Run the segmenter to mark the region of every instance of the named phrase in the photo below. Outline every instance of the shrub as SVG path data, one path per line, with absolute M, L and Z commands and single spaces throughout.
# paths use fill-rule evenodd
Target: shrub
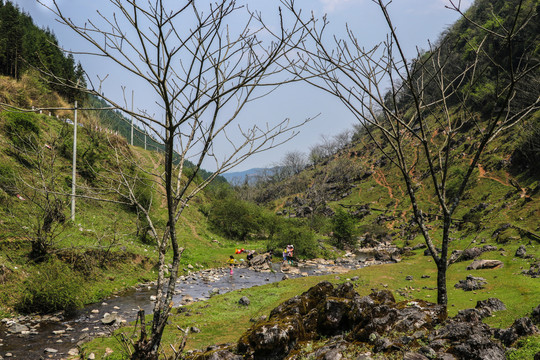
M 71 268 L 58 260 L 54 259 L 37 266 L 35 271 L 29 276 L 24 285 L 24 294 L 17 306 L 17 310 L 24 313 L 38 312 L 39 313 L 49 313 L 62 310 L 69 314 L 72 313 L 83 305 L 82 299 L 83 295 L 82 281 L 77 274 L 73 272 Z
M 250 234 L 258 233 L 263 229 L 265 221 L 260 208 L 256 205 L 231 196 L 224 199 L 216 201 L 212 204 L 208 217 L 209 221 L 215 230 L 230 238 L 238 240 L 247 240 Z
M 280 254 L 287 245 L 290 244 L 294 245 L 295 251 L 294 256 L 301 259 L 310 258 L 315 258 L 318 254 L 318 245 L 313 232 L 308 228 L 304 226 L 300 226 L 297 222 L 291 220 L 287 221 L 284 221 L 279 227 L 276 233 L 268 242 L 267 246 L 268 250 L 276 254 Z
M 6 164 L 0 164 L 0 188 L 10 195 L 14 195 L 16 191 L 16 176 L 15 172 L 12 167 Z
M 5 116 L 6 121 L 4 129 L 6 134 L 15 146 L 23 148 L 30 148 L 36 146 L 40 134 L 40 130 L 36 119 L 36 115 L 28 113 L 5 113 L 4 118 Z
M 332 239 L 336 247 L 343 249 L 347 245 L 354 245 L 356 239 L 355 218 L 346 211 L 340 208 L 338 208 L 335 214 L 332 218 L 332 233 L 333 231 Z

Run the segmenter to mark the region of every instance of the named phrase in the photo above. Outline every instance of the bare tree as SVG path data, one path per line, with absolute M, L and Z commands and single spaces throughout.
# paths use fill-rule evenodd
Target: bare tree
M 299 173 L 306 167 L 307 163 L 305 158 L 305 154 L 299 151 L 288 151 L 283 157 L 279 166 L 280 170 L 285 177 L 290 177 Z
M 23 131 L 19 127 L 17 132 L 12 129 L 7 133 L 11 140 L 10 144 L 2 144 L 22 166 L 22 168 L 32 168 L 32 176 L 25 175 L 16 166 L 4 165 L 0 175 L 0 180 L 3 189 L 16 196 L 21 204 L 30 203 L 22 212 L 20 206 L 13 204 L 6 210 L 13 213 L 12 217 L 17 226 L 14 230 L 20 238 L 27 239 L 31 246 L 29 258 L 37 262 L 45 261 L 54 250 L 64 232 L 66 225 L 66 199 L 63 195 L 64 180 L 62 176 L 61 165 L 58 161 L 56 147 L 60 140 L 60 136 L 47 139 L 45 144 L 40 141 L 37 133 Z
M 284 1 L 287 7 L 309 32 L 310 41 L 303 42 L 298 51 L 304 62 L 288 69 L 303 77 L 309 83 L 337 97 L 356 116 L 371 139 L 388 160 L 399 169 L 412 205 L 414 218 L 420 229 L 438 270 L 437 287 L 439 304 L 447 305 L 446 275 L 449 264 L 448 253 L 452 217 L 464 195 L 482 154 L 494 137 L 538 109 L 539 98 L 537 93 L 526 102 L 517 103 L 519 84 L 538 68 L 538 59 L 531 58 L 529 48 L 518 59 L 512 51 L 518 37 L 534 17 L 535 9 L 532 3 L 515 0 L 514 14 L 503 25 L 493 12 L 494 29 L 480 28 L 480 41 L 467 43 L 467 61 L 464 67 L 456 69 L 452 44 L 443 39 L 437 44 L 432 44 L 428 52 L 420 52 L 411 63 L 405 56 L 398 34 L 386 9 L 392 1 L 374 0 L 384 16 L 389 30 L 386 41 L 370 49 L 365 49 L 348 27 L 346 40 L 333 36 L 326 38 L 327 19 L 316 22 L 312 15 L 305 21 L 293 1 Z M 424 204 L 417 200 L 424 190 L 429 188 L 439 205 L 439 214 L 442 219 L 442 236 L 437 235 L 426 224 Z M 494 86 L 483 89 L 493 105 L 481 119 L 470 107 L 476 87 L 486 73 L 495 74 Z M 473 129 L 477 138 L 467 154 L 459 154 L 456 140 L 466 129 Z M 501 47 L 500 53 L 492 57 L 484 45 L 491 37 L 497 38 Z M 461 13 L 459 6 L 450 1 L 450 8 Z M 461 174 L 452 173 L 456 166 L 462 169 Z
M 164 145 L 164 165 L 151 171 L 142 168 L 136 173 L 119 172 L 117 176 L 123 184 L 118 189 L 125 200 L 136 206 L 146 219 L 152 236 L 157 243 L 159 258 L 158 263 L 157 298 L 154 308 L 150 334 L 145 326 L 144 312 L 140 312 L 141 327 L 139 339 L 133 345 L 132 359 L 158 359 L 161 339 L 169 315 L 183 249 L 177 236 L 176 226 L 184 209 L 193 198 L 219 175 L 251 156 L 279 145 L 296 135 L 295 129 L 304 123 L 293 124 L 287 119 L 275 125 L 255 124 L 248 128 L 231 128 L 232 124 L 247 102 L 265 94 L 256 90 L 280 69 L 274 65 L 284 53 L 286 43 L 300 43 L 303 29 L 295 24 L 285 32 L 282 21 L 277 41 L 265 46 L 261 40 L 263 27 L 256 24 L 261 21 L 260 13 L 240 12 L 240 8 L 233 0 L 221 0 L 203 5 L 191 0 L 171 3 L 160 0 L 144 2 L 133 0 L 110 0 L 110 5 L 116 10 L 108 15 L 98 11 L 97 19 L 89 19 L 85 24 L 77 24 L 63 11 L 56 1 L 48 8 L 57 15 L 58 20 L 92 46 L 92 55 L 106 58 L 132 76 L 143 80 L 157 99 L 165 118 L 152 116 L 145 110 L 132 111 L 128 106 L 103 96 L 100 83 L 94 86 L 90 78 L 88 93 L 102 98 L 125 113 L 134 117 Z M 146 172 L 150 180 L 158 182 L 156 188 L 163 192 L 167 210 L 167 226 L 162 229 L 157 229 L 150 214 L 155 205 L 140 202 L 136 193 L 136 184 L 140 181 L 139 174 Z M 212 175 L 200 182 L 194 181 L 203 163 L 216 169 Z M 170 247 L 173 253 L 171 265 L 166 263 L 165 254 Z M 56 77 L 55 80 L 68 86 L 75 86 Z M 170 267 L 170 276 L 166 279 L 165 270 Z M 187 171 L 188 160 L 195 164 Z M 122 157 L 123 151 L 119 150 L 117 155 Z

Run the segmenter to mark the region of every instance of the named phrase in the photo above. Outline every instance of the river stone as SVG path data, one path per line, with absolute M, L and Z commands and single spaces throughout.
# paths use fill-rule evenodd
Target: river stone
M 503 265 L 502 261 L 496 260 L 474 260 L 467 268 L 467 270 L 489 269 L 499 268 L 503 266 Z
M 212 288 L 214 289 L 210 290 L 210 294 L 211 296 L 216 295 L 220 293 L 220 289 L 218 288 Z
M 182 297 L 181 304 L 182 305 L 187 305 L 193 303 L 194 301 L 193 297 L 189 295 L 185 295 Z
M 24 331 L 29 331 L 30 329 L 28 326 L 17 323 L 14 323 L 8 327 L 8 332 L 12 333 L 13 334 L 18 334 L 23 332 Z
M 44 352 L 49 353 L 57 353 L 58 351 L 57 349 L 51 348 L 46 348 L 45 347 Z
M 117 324 L 121 323 L 123 319 L 117 314 L 112 314 L 106 313 L 102 319 L 101 318 L 101 323 L 104 325 L 113 325 L 114 323 L 118 323 Z

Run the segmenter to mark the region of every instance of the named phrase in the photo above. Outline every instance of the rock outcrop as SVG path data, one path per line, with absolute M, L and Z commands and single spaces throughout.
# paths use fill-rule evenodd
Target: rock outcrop
M 538 333 L 538 329 L 530 318 L 519 319 L 508 329 L 493 329 L 482 322 L 483 318 L 505 308 L 504 304 L 496 298 L 479 301 L 475 309 L 462 310 L 453 318 L 447 318 L 445 307 L 421 300 L 396 302 L 391 292 L 387 290 L 374 290 L 369 296 L 360 296 L 350 282 L 334 287 L 330 282 L 321 282 L 304 293 L 288 300 L 272 310 L 268 318 L 263 317 L 244 333 L 236 345 L 232 344 L 215 346 L 203 351 L 190 353 L 187 358 L 194 360 L 255 359 L 274 360 L 305 358 L 332 360 L 349 358 L 370 360 L 374 356 L 413 360 L 436 359 L 505 359 L 506 346 L 513 346 L 519 337 Z

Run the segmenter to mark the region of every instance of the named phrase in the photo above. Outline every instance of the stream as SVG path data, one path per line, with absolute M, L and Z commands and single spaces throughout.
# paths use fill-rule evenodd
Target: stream
M 0 360 L 21 359 L 65 359 L 69 356 L 78 354 L 77 344 L 87 341 L 95 337 L 109 335 L 111 327 L 101 322 L 106 313 L 113 314 L 128 322 L 135 321 L 139 307 L 143 309 L 147 315 L 153 311 L 153 297 L 155 293 L 155 284 L 150 284 L 142 284 L 119 295 L 107 299 L 102 302 L 89 305 L 71 317 L 65 319 L 62 314 L 47 315 L 42 317 L 30 316 L 17 318 L 17 323 L 25 328 L 13 333 L 7 329 L 13 328 L 12 319 L 3 319 L 0 325 Z M 272 272 L 260 272 L 244 267 L 235 268 L 234 275 L 230 277 L 228 268 L 203 270 L 179 278 L 175 290 L 174 303 L 176 307 L 190 297 L 195 301 L 205 301 L 214 293 L 222 294 L 231 291 L 281 281 L 285 274 L 281 272 L 279 264 L 273 264 Z M 364 260 L 357 258 L 341 266 L 314 263 L 300 264 L 294 273 L 286 273 L 290 278 L 343 272 L 363 267 Z

